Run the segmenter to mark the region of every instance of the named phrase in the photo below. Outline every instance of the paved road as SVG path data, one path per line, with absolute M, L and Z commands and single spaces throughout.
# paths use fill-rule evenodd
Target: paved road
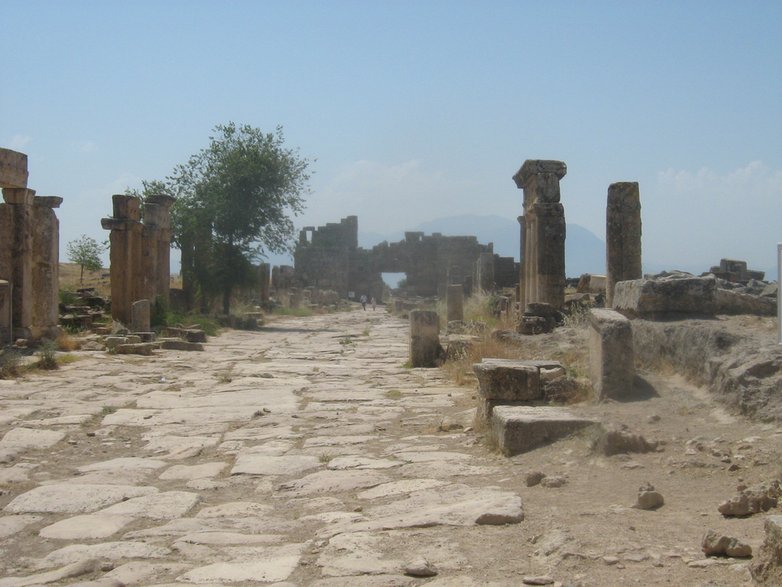
M 0 585 L 155 585 L 178 584 L 411 585 L 423 582 L 409 574 L 432 574 L 460 585 L 488 585 L 487 567 L 501 577 L 508 571 L 490 559 L 519 537 L 523 512 L 519 494 L 486 482 L 503 476 L 504 459 L 486 450 L 469 430 L 472 391 L 452 387 L 438 370 L 414 370 L 403 367 L 407 357 L 407 324 L 380 311 L 358 311 L 274 322 L 262 332 L 230 331 L 211 340 L 202 354 L 159 350 L 153 358 L 83 353 L 82 359 L 60 370 L 19 381 L 0 381 L 0 450 L 2 495 Z

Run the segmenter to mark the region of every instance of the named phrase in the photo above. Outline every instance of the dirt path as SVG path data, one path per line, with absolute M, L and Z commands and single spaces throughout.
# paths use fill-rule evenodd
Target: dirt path
M 508 460 L 492 451 L 471 427 L 475 390 L 452 386 L 438 370 L 406 370 L 408 324 L 383 312 L 360 311 L 275 322 L 260 333 L 231 331 L 210 341 L 204 354 L 163 351 L 143 358 L 93 353 L 59 371 L 19 381 L 0 381 L 0 488 L 1 585 L 180 585 L 184 584 L 233 585 L 519 585 L 526 576 L 545 576 L 564 585 L 741 585 L 749 582 L 746 559 L 705 559 L 699 545 L 708 528 L 738 537 L 757 548 L 763 537 L 763 516 L 725 520 L 715 508 L 735 494 L 736 484 L 766 481 L 779 473 L 780 430 L 735 419 L 711 403 L 709 396 L 679 380 L 646 376 L 659 395 L 645 401 L 576 408 L 665 444 L 659 452 L 607 457 L 593 453 L 589 435 L 575 437 Z M 639 485 L 650 481 L 665 497 L 665 505 L 655 512 L 632 509 Z M 562 487 L 526 486 L 525 475 L 535 470 L 566 480 Z M 425 579 L 404 575 L 410 565 L 438 574 Z

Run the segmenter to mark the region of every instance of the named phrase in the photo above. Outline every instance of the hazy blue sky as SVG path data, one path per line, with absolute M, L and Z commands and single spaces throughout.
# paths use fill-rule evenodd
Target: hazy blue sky
M 99 219 L 111 213 L 110 196 L 147 179 L 159 179 L 204 146 L 214 125 L 235 120 L 269 130 L 282 124 L 288 144 L 314 160 L 308 210 L 295 224 L 317 225 L 356 213 L 362 230 L 384 232 L 408 228 L 428 219 L 468 213 L 518 217 L 523 197 L 510 178 L 525 159 L 561 159 L 569 166 L 561 187 L 566 219 L 604 236 L 606 191 L 612 181 L 639 181 L 642 201 L 644 260 L 650 263 L 708 268 L 722 257 L 742 258 L 761 269 L 773 268 L 782 225 L 782 1 L 756 1 L 429 1 L 75 1 L 0 0 L 2 75 L 0 86 L 0 146 L 21 150 L 29 155 L 30 185 L 40 195 L 60 195 L 65 199 L 59 213 L 62 245 L 84 233 L 103 240 Z

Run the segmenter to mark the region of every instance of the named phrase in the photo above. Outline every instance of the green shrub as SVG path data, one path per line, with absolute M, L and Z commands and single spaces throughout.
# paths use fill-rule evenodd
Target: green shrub
M 36 363 L 36 367 L 46 370 L 53 370 L 59 368 L 56 358 L 57 344 L 52 341 L 45 341 L 41 346 L 37 354 L 39 358 L 38 362 Z
M 16 350 L 10 349 L 0 349 L 0 379 L 9 379 L 19 376 L 21 372 L 21 355 Z

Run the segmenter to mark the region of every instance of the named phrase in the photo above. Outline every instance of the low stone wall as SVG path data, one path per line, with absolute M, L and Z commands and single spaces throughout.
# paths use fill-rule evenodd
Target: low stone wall
M 688 320 L 657 322 L 637 319 L 632 321 L 633 341 L 636 360 L 640 366 L 651 369 L 669 366 L 695 383 L 709 388 L 721 402 L 740 413 L 758 420 L 782 422 L 782 347 L 770 339 L 766 345 L 756 337 L 742 334 L 718 320 Z

